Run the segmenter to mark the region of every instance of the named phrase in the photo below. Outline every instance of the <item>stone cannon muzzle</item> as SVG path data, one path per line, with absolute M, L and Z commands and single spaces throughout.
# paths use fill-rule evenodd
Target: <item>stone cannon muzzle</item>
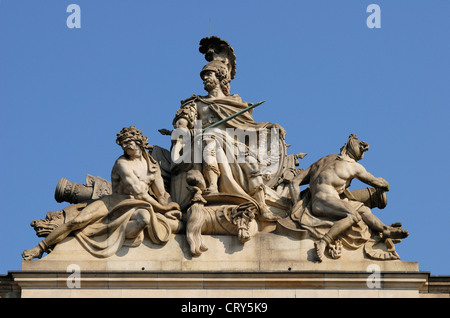
M 346 196 L 350 198 L 363 203 L 370 208 L 375 208 L 384 209 L 387 204 L 387 199 L 386 192 L 379 188 L 370 187 L 368 188 L 362 189 L 349 191 L 350 195 Z
M 55 191 L 55 200 L 59 203 L 64 202 L 68 202 L 74 204 L 84 202 L 90 200 L 99 198 L 105 195 L 108 195 L 112 193 L 111 186 L 110 182 L 99 177 L 94 177 L 90 175 L 87 175 L 86 180 L 86 185 L 72 182 L 65 178 L 61 178 L 58 182 Z

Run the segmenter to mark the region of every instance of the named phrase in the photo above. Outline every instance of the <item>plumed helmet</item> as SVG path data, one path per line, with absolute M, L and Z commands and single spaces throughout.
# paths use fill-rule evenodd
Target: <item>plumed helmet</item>
M 229 83 L 235 77 L 236 71 L 236 56 L 234 50 L 228 42 L 216 36 L 212 36 L 201 39 L 199 49 L 200 53 L 204 54 L 207 61 L 210 62 L 214 60 L 219 60 L 223 62 L 226 66 L 228 70 L 228 79 Z
M 212 71 L 216 73 L 217 78 L 220 80 L 227 79 L 225 80 L 230 81 L 230 79 L 228 76 L 228 69 L 227 67 L 222 61 L 218 60 L 214 60 L 205 65 L 200 73 L 200 77 L 203 78 L 204 73 L 208 71 Z

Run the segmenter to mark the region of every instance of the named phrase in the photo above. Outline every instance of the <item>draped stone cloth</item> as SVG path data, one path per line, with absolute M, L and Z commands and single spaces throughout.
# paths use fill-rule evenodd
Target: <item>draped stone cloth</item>
M 251 105 L 252 103 L 244 102 L 239 95 L 235 94 L 224 98 L 215 99 L 212 103 L 198 96 L 196 96 L 197 99 L 209 105 L 210 110 L 217 116 L 218 116 L 219 120 L 226 118 Z M 231 128 L 240 129 L 246 129 L 251 128 L 255 129 L 266 128 L 272 123 L 266 122 L 255 122 L 252 113 L 252 109 L 226 122 L 227 127 Z
M 93 223 L 78 231 L 74 232 L 74 235 L 85 249 L 94 256 L 103 258 L 108 257 L 116 253 L 123 246 L 133 247 L 141 244 L 145 234 L 141 232 L 135 237 L 126 237 L 126 228 L 134 213 L 139 209 L 144 209 L 148 211 L 150 215 L 150 224 L 145 230 L 153 243 L 162 245 L 168 241 L 172 232 L 170 223 L 166 217 L 162 214 L 154 211 L 150 203 L 140 200 L 135 199 L 130 196 L 115 194 L 101 198 L 108 208 L 108 214 Z
M 300 201 L 295 205 L 291 215 L 292 220 L 296 221 L 304 228 L 308 230 L 311 235 L 316 239 L 321 239 L 329 230 L 336 220 L 324 217 L 314 215 L 311 208 L 312 203 L 310 190 L 308 188 L 302 192 Z M 340 238 L 345 246 L 352 249 L 356 249 L 362 246 L 371 239 L 371 233 L 365 222 L 362 220 L 351 226 Z M 356 210 L 364 204 L 357 201 L 350 201 L 349 202 L 354 205 Z

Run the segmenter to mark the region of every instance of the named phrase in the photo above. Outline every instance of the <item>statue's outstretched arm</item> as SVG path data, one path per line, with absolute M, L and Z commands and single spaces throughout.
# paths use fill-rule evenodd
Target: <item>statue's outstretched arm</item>
M 362 165 L 358 164 L 357 163 L 358 167 L 356 177 L 359 180 L 365 183 L 374 187 L 383 189 L 387 191 L 389 191 L 389 183 L 384 179 L 380 177 L 376 177 L 374 176 L 365 169 Z

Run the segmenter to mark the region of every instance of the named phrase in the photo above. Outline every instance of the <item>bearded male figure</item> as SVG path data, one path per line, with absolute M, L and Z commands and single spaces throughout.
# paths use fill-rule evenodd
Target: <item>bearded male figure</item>
M 144 235 L 143 230 L 147 227 L 152 240 L 161 244 L 167 240 L 168 232 L 177 228 L 177 220 L 181 218 L 181 214 L 178 203 L 172 202 L 170 196 L 165 189 L 158 163 L 146 152 L 149 147 L 147 137 L 143 136 L 141 131 L 133 126 L 122 129 L 117 135 L 116 143 L 122 147 L 124 154 L 117 159 L 111 171 L 112 194 L 87 202 L 85 207 L 72 219 L 56 228 L 34 248 L 24 251 L 22 257 L 26 260 L 38 258 L 52 246 L 60 242 L 73 232 L 82 245 L 92 254 L 98 257 L 107 257 L 117 252 L 127 239 L 132 242 L 127 246 L 135 246 L 141 243 Z M 94 240 L 93 237 L 106 235 L 106 239 L 102 241 Z
M 205 179 L 207 187 L 205 193 L 212 194 L 222 193 L 233 194 L 253 199 L 259 204 L 261 217 L 266 220 L 274 221 L 278 218 L 270 211 L 265 201 L 265 188 L 260 169 L 260 163 L 254 152 L 250 151 L 248 143 L 236 141 L 229 131 L 252 131 L 256 135 L 258 131 L 274 128 L 284 137 L 284 129 L 278 125 L 270 123 L 256 123 L 250 112 L 246 112 L 213 128 L 205 129 L 211 125 L 234 114 L 252 104 L 245 102 L 236 94 L 230 96 L 230 74 L 226 64 L 221 59 L 214 59 L 204 67 L 200 74 L 208 95 L 202 96 L 195 95 L 183 101 L 181 107 L 178 111 L 173 122 L 174 127 L 180 129 L 194 129 L 196 121 L 201 121 L 203 132 L 200 136 L 201 140 L 190 139 L 193 144 L 201 145 L 203 150 L 202 162 L 194 162 L 189 152 L 183 152 L 182 141 L 171 135 L 174 142 L 172 149 L 172 158 L 179 158 L 178 162 L 173 164 L 172 173 L 172 186 L 171 193 L 176 201 L 180 203 L 182 207 L 190 204 L 189 193 L 185 190 L 186 186 L 183 182 L 186 171 L 190 169 L 196 169 L 201 171 Z M 238 160 L 239 155 L 245 156 L 245 160 Z
M 328 231 L 315 245 L 318 258 L 322 261 L 327 246 L 331 244 L 343 233 L 353 225 L 363 220 L 371 230 L 377 233 L 382 233 L 383 238 L 401 239 L 408 236 L 408 231 L 403 230 L 397 226 L 388 226 L 381 222 L 371 211 L 369 207 L 365 206 L 362 202 L 349 200 L 345 196 L 344 192 L 350 185 L 351 181 L 355 178 L 367 184 L 385 191 L 389 191 L 389 185 L 387 181 L 380 177 L 375 177 L 367 171 L 362 165 L 357 162 L 364 157 L 364 152 L 369 149 L 369 145 L 365 142 L 359 141 L 356 135 L 351 134 L 346 144 L 342 147 L 339 155 L 334 154 L 323 157 L 295 177 L 294 182 L 297 186 L 301 184 L 309 184 L 312 203 L 311 208 L 314 215 L 334 219 L 334 223 Z

